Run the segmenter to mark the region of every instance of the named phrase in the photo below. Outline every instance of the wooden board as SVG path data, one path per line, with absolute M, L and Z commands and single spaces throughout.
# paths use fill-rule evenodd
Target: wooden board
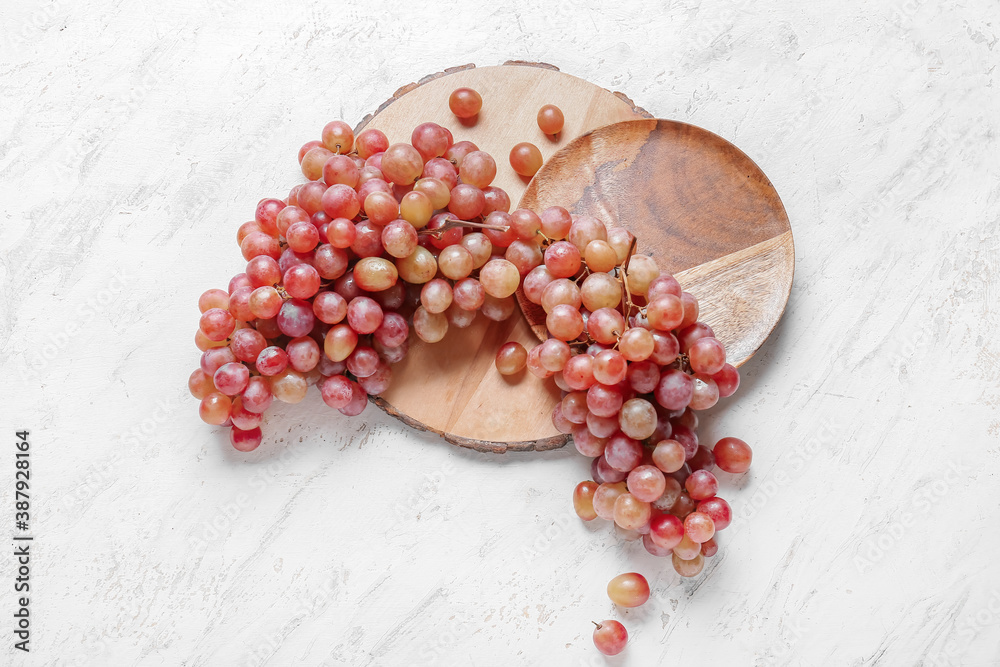
M 624 226 L 638 238 L 638 252 L 653 256 L 661 268 L 673 273 L 686 290 L 700 299 L 700 319 L 708 323 L 726 347 L 729 362 L 739 367 L 757 351 L 779 320 L 786 305 L 793 278 L 794 246 L 788 218 L 773 185 L 751 159 L 729 142 L 703 129 L 676 121 L 646 119 L 620 123 L 598 129 L 578 138 L 547 161 L 526 190 L 520 205 L 538 211 L 552 205 L 562 205 L 574 213 L 593 215 L 609 226 Z M 545 339 L 544 310 L 522 298 L 522 306 L 538 337 Z
M 459 67 L 402 88 L 373 115 L 363 120 L 355 131 L 371 126 L 385 132 L 391 142 L 409 141 L 412 129 L 421 122 L 433 121 L 451 129 L 456 141 L 469 140 L 493 155 L 498 165 L 498 176 L 493 184 L 507 191 L 515 208 L 529 182 L 512 171 L 507 160 L 511 148 L 521 141 L 533 142 L 547 159 L 582 134 L 610 123 L 650 116 L 621 94 L 613 93 L 547 65 L 516 62 L 494 67 Z M 497 348 L 508 340 L 517 340 L 529 347 L 537 343 L 531 330 L 519 312 L 507 322 L 499 325 L 480 318 L 467 330 L 452 329 L 443 341 L 429 346 L 413 337 L 408 357 L 394 368 L 391 388 L 374 402 L 390 414 L 413 426 L 438 433 L 449 442 L 478 450 L 494 452 L 553 449 L 564 445 L 568 437 L 557 432 L 551 423 L 551 411 L 560 394 L 552 381 L 543 382 L 527 373 L 507 379 L 497 373 L 493 364 Z M 472 87 L 483 96 L 483 109 L 474 123 L 462 123 L 448 109 L 448 97 L 455 87 Z M 565 130 L 552 139 L 540 132 L 535 119 L 539 107 L 549 103 L 559 106 L 565 114 Z

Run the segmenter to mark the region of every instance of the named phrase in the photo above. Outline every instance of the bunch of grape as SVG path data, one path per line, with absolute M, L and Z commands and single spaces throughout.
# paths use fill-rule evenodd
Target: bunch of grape
M 440 342 L 450 327 L 467 328 L 480 311 L 489 319 L 502 322 L 514 313 L 521 274 L 509 258 L 517 224 L 527 212 L 509 213 L 511 201 L 505 190 L 491 186 L 498 170 L 494 158 L 469 141 L 454 141 L 450 131 L 432 122 L 414 128 L 410 142 L 390 145 L 385 134 L 376 129 L 364 129 L 356 138 L 348 124 L 335 120 L 324 127 L 321 140 L 307 143 L 299 150 L 300 167 L 309 182 L 293 187 L 285 200 L 270 198 L 258 202 L 254 219 L 241 225 L 236 236 L 247 268 L 231 280 L 228 288 L 205 291 L 198 302 L 202 312 L 196 343 L 202 354 L 200 366 L 188 379 L 192 395 L 201 400 L 200 415 L 209 424 L 231 426 L 230 439 L 236 449 L 249 452 L 261 444 L 261 418 L 274 398 L 293 404 L 303 399 L 309 384 L 318 384 L 324 402 L 348 416 L 361 414 L 370 396 L 385 392 L 391 380 L 391 365 L 406 357 L 410 327 L 423 342 Z
M 651 257 L 635 253 L 635 238 L 624 228 L 608 228 L 600 221 L 587 215 L 575 216 L 560 207 L 551 207 L 538 214 L 518 210 L 511 216 L 517 239 L 509 245 L 506 256 L 522 273 L 524 298 L 543 308 L 549 339 L 525 353 L 510 343 L 498 353 L 497 368 L 507 374 L 523 364 L 538 378 L 552 378 L 565 394 L 552 413 L 557 430 L 571 435 L 579 452 L 593 459 L 591 480 L 580 483 L 573 496 L 576 510 L 581 519 L 610 519 L 627 539 L 641 539 L 647 550 L 657 556 L 672 555 L 674 569 L 683 576 L 695 576 L 718 548 L 713 535 L 731 523 L 731 507 L 717 495 L 718 481 L 711 468 L 737 473 L 747 470 L 751 454 L 748 445 L 735 438 L 722 439 L 712 450 L 698 443 L 698 412 L 733 394 L 739 385 L 739 372 L 727 362 L 725 350 L 708 324 L 698 321 L 699 302 L 670 275 L 661 271 Z

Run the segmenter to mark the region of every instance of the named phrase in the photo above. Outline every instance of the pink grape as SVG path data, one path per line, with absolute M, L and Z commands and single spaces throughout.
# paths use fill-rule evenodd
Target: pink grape
M 719 440 L 714 447 L 713 452 L 718 467 L 726 472 L 738 474 L 745 472 L 749 469 L 752 461 L 752 450 L 746 442 L 734 437 L 726 437 Z
M 261 351 L 256 360 L 255 366 L 262 376 L 274 376 L 283 372 L 288 367 L 288 356 L 285 350 L 280 347 L 274 346 L 270 346 Z
M 234 427 L 230 431 L 230 440 L 233 447 L 237 450 L 243 452 L 249 452 L 254 450 L 261 444 L 262 438 L 262 433 L 259 427 L 247 430 L 244 430 Z
M 598 624 L 593 634 L 593 640 L 596 647 L 602 654 L 610 656 L 617 655 L 623 651 L 628 641 L 628 632 L 620 622 L 613 620 L 606 620 Z

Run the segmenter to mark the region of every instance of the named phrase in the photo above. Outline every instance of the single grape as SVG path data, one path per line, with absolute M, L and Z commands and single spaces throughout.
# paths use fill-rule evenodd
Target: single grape
M 607 593 L 612 602 L 620 606 L 630 608 L 638 607 L 645 603 L 650 597 L 650 588 L 648 582 L 644 576 L 638 573 L 631 572 L 617 575 L 607 584 Z
M 398 143 L 390 146 L 383 155 L 380 169 L 388 179 L 395 184 L 406 185 L 413 183 L 421 175 L 424 165 L 420 154 L 413 146 L 403 143 Z
M 229 418 L 231 407 L 231 399 L 222 393 L 218 392 L 213 392 L 208 394 L 203 398 L 199 407 L 199 414 L 202 420 L 211 425 L 223 425 Z
M 236 324 L 236 320 L 229 311 L 221 308 L 210 308 L 204 312 L 201 316 L 199 324 L 199 328 L 209 340 L 216 341 L 223 341 L 235 331 Z
M 628 634 L 625 628 L 620 622 L 613 620 L 606 620 L 598 624 L 595 622 L 596 628 L 593 634 L 593 640 L 596 647 L 603 655 L 613 656 L 622 652 L 627 644 Z
M 305 397 L 308 387 L 307 381 L 303 375 L 291 369 L 287 369 L 271 379 L 271 389 L 274 397 L 283 402 L 291 404 L 298 403 Z
M 562 112 L 557 106 L 550 104 L 546 104 L 541 107 L 537 114 L 537 123 L 542 132 L 548 135 L 556 135 L 563 129 L 564 121 L 564 117 Z
M 443 339 L 448 330 L 448 319 L 444 314 L 438 313 L 431 313 L 422 306 L 414 312 L 413 319 L 413 325 L 414 331 L 421 340 L 428 343 L 435 343 Z
M 725 398 L 734 394 L 738 388 L 740 383 L 740 378 L 739 371 L 733 366 L 727 363 L 723 367 L 720 371 L 711 376 L 718 389 L 720 398 Z
M 752 459 L 752 450 L 746 442 L 734 437 L 726 437 L 719 440 L 714 447 L 713 452 L 718 467 L 726 472 L 738 474 L 746 472 L 750 467 Z
M 250 378 L 248 385 L 241 398 L 243 408 L 248 411 L 256 413 L 262 413 L 267 410 L 271 404 L 273 397 L 270 387 L 269 381 L 264 377 L 256 376 Z
M 578 309 L 566 304 L 561 304 L 554 307 L 548 314 L 546 318 L 546 326 L 552 336 L 564 341 L 574 340 L 584 332 L 584 322 L 581 314 Z M 516 268 L 512 269 L 516 272 Z
M 197 369 L 189 375 L 188 386 L 190 392 L 192 396 L 198 399 L 203 399 L 207 394 L 217 391 L 213 383 L 212 377 L 200 369 Z
M 704 558 L 700 552 L 700 545 L 699 552 L 690 559 L 682 559 L 675 551 L 672 557 L 672 563 L 675 570 L 678 574 L 684 577 L 693 577 L 698 575 L 702 570 L 704 566 Z
M 286 352 L 288 356 L 288 362 L 292 369 L 301 373 L 307 373 L 315 368 L 319 363 L 321 356 L 319 345 L 313 338 L 306 336 L 302 336 L 291 340 L 286 346 Z
M 683 523 L 679 518 L 671 514 L 657 514 L 650 519 L 650 537 L 655 544 L 664 549 L 672 549 L 682 542 L 684 535 Z
M 445 312 L 450 306 L 453 300 L 453 292 L 451 284 L 447 281 L 442 279 L 434 279 L 424 284 L 420 294 L 421 305 L 429 312 L 435 314 Z
M 525 367 L 527 360 L 527 351 L 521 343 L 514 341 L 510 341 L 501 346 L 496 355 L 495 363 L 497 370 L 503 375 L 513 375 L 522 371 Z
M 685 535 L 690 537 L 691 541 L 701 544 L 714 536 L 715 532 L 714 522 L 708 515 L 697 511 L 695 511 L 685 516 L 684 523 Z
M 543 162 L 543 158 L 540 151 L 535 145 L 528 142 L 522 142 L 515 145 L 510 151 L 509 160 L 511 166 L 515 172 L 522 176 L 530 178 L 541 168 Z
M 337 120 L 329 123 L 322 129 L 322 143 L 331 152 L 343 154 L 349 153 L 354 144 L 354 136 L 352 128 L 345 122 Z
M 384 152 L 389 147 L 389 143 L 385 134 L 379 130 L 375 129 L 366 129 L 357 135 L 355 140 L 355 144 L 359 157 L 366 159 L 375 154 Z
M 480 111 L 482 107 L 482 96 L 476 91 L 467 87 L 462 87 L 453 91 L 449 98 L 449 107 L 453 114 L 458 117 L 464 119 L 474 118 Z
M 232 401 L 230 415 L 230 419 L 234 427 L 243 430 L 251 430 L 260 426 L 262 419 L 262 415 L 248 410 L 243 406 L 242 398 L 238 397 Z
M 486 188 L 495 178 L 497 169 L 495 161 L 491 155 L 483 151 L 473 151 L 466 155 L 459 168 L 459 175 L 463 182 L 481 189 Z
M 627 492 L 627 488 L 625 483 L 621 481 L 601 483 L 596 490 L 593 497 L 593 506 L 596 513 L 600 518 L 608 520 L 614 520 L 615 504 L 619 496 Z M 595 460 L 601 461 L 603 457 Z
M 659 469 L 651 465 L 641 465 L 636 467 L 628 474 L 627 485 L 629 492 L 638 499 L 642 501 L 652 503 L 661 497 L 666 487 L 665 477 Z
M 716 496 L 714 497 L 700 501 L 695 510 L 708 516 L 712 519 L 716 531 L 723 530 L 731 524 L 732 518 L 731 506 L 723 499 Z
M 261 428 L 257 427 L 247 430 L 240 429 L 234 426 L 230 431 L 230 442 L 235 449 L 242 452 L 249 452 L 254 450 L 261 444 L 262 438 Z

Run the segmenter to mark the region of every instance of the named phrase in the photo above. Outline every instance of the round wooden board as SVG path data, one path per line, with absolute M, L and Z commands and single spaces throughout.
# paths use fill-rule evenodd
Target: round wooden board
M 538 211 L 557 204 L 574 213 L 595 216 L 610 227 L 623 226 L 638 238 L 638 252 L 653 256 L 660 267 L 672 273 L 686 290 L 700 299 L 700 320 L 707 322 L 725 345 L 729 362 L 739 367 L 756 352 L 780 319 L 790 294 L 794 268 L 794 246 L 788 218 L 776 190 L 758 166 L 734 145 L 707 130 L 677 121 L 646 119 L 608 125 L 579 137 L 547 161 L 526 190 L 520 206 Z M 521 298 L 522 307 L 538 338 L 546 338 L 543 309 Z
M 578 136 L 610 123 L 650 117 L 621 94 L 613 93 L 547 65 L 515 62 L 493 67 L 461 66 L 402 88 L 373 115 L 363 120 L 355 131 L 371 126 L 384 132 L 392 143 L 409 141 L 412 129 L 421 122 L 432 121 L 451 129 L 456 141 L 469 140 L 496 157 L 499 172 L 493 184 L 506 190 L 515 208 L 528 183 L 515 173 L 506 160 L 513 145 L 526 140 L 536 144 L 546 160 Z M 451 329 L 443 341 L 429 346 L 412 337 L 408 357 L 394 367 L 391 389 L 373 401 L 382 409 L 413 427 L 435 432 L 451 443 L 482 451 L 495 452 L 555 449 L 568 441 L 551 424 L 551 413 L 560 392 L 551 381 L 543 382 L 525 372 L 508 379 L 497 373 L 493 364 L 497 348 L 508 340 L 518 340 L 530 348 L 537 340 L 520 312 L 506 322 L 498 324 L 479 317 L 474 325 L 464 330 Z M 463 86 L 474 88 L 484 97 L 483 109 L 474 123 L 462 123 L 447 108 L 450 91 Z M 558 137 L 546 137 L 536 125 L 537 109 L 548 103 L 559 105 L 565 115 L 565 127 Z

